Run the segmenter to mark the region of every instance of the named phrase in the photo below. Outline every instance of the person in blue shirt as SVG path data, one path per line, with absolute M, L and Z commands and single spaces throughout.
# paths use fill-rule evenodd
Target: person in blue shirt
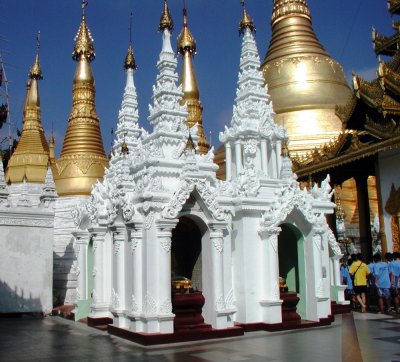
M 393 291 L 396 311 L 398 313 L 400 313 L 400 297 L 399 293 L 400 287 L 400 253 L 394 251 L 393 256 L 392 269 L 391 282 L 393 287 L 394 293 Z
M 340 274 L 341 280 L 343 285 L 347 285 L 347 287 L 345 291 L 345 296 L 347 300 L 350 300 L 351 305 L 352 309 L 355 309 L 356 305 L 356 301 L 355 296 L 353 285 L 349 272 L 349 267 L 348 262 L 344 259 L 342 259 L 341 267 L 340 270 Z M 349 259 L 349 262 L 351 266 L 351 259 Z
M 389 276 L 388 264 L 382 261 L 381 255 L 378 253 L 374 255 L 374 260 L 375 264 L 373 270 L 374 268 L 375 285 L 377 289 L 378 296 L 378 300 L 380 312 L 378 313 L 384 313 L 385 309 L 384 304 L 385 299 L 389 312 L 391 305 L 391 295 L 390 290 L 391 284 Z

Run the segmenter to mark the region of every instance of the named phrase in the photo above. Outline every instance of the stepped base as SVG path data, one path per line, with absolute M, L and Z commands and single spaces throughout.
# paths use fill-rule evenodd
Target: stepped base
M 187 329 L 183 331 L 177 332 L 170 334 L 163 334 L 159 333 L 151 334 L 132 332 L 125 329 L 119 328 L 112 325 L 108 325 L 108 332 L 112 334 L 139 344 L 148 346 L 153 345 L 174 343 L 191 341 L 212 339 L 233 337 L 245 335 L 242 327 L 236 327 L 218 330 L 212 329 L 205 330 L 197 329 L 191 330 Z

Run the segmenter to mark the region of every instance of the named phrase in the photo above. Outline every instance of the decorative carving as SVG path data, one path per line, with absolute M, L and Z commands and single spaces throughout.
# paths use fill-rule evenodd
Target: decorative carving
M 169 315 L 172 313 L 172 303 L 170 298 L 169 298 L 165 300 L 160 306 L 159 312 L 160 314 Z
M 157 312 L 157 304 L 153 297 L 148 293 L 147 293 L 144 300 L 144 304 L 143 313 L 146 315 L 155 315 Z
M 214 246 L 216 250 L 220 253 L 224 252 L 223 251 L 223 238 L 219 237 L 213 237 L 212 240 Z
M 140 308 L 138 304 L 134 295 L 132 293 L 131 300 L 131 312 L 132 314 L 136 314 L 140 312 Z
M 116 289 L 112 288 L 111 303 L 112 308 L 114 309 L 118 309 L 120 306 L 120 299 L 118 293 L 114 290 Z
M 234 296 L 234 292 L 233 289 L 230 289 L 229 293 L 226 295 L 225 302 L 226 309 L 231 310 L 235 310 L 236 308 L 236 301 Z
M 224 311 L 226 310 L 225 301 L 222 294 L 216 299 L 215 304 L 215 310 L 218 312 Z
M 172 245 L 171 237 L 165 236 L 161 236 L 163 237 L 159 237 L 159 240 L 162 247 L 167 253 L 169 253 L 171 249 L 171 243 Z

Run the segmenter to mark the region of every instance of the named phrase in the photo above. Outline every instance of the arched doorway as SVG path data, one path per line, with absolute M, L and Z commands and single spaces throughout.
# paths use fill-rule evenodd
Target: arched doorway
M 279 273 L 279 276 L 285 278 L 289 293 L 290 292 L 295 292 L 300 299 L 299 303 L 297 305 L 297 311 L 303 319 L 305 316 L 306 294 L 304 251 L 304 237 L 298 228 L 291 224 L 282 224 L 280 226 L 282 230 L 279 235 L 278 240 Z
M 187 216 L 179 217 L 179 221 L 172 233 L 171 260 L 171 269 L 172 277 L 177 276 L 184 277 L 190 279 L 195 290 L 202 290 L 202 268 L 201 253 L 202 233 L 196 222 Z

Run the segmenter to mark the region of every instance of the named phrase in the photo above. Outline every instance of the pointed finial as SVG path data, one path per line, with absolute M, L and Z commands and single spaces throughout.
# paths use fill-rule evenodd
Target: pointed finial
M 186 2 L 187 1 L 183 0 L 183 28 L 178 40 L 178 53 L 180 54 L 184 54 L 186 50 L 187 51 L 188 51 L 192 54 L 196 54 L 196 42 L 189 29 L 188 28 L 187 15 Z
M 77 34 L 75 38 L 75 43 L 74 50 L 72 56 L 73 60 L 77 61 L 83 56 L 90 62 L 95 59 L 95 55 L 93 43 L 93 39 L 89 30 L 86 24 L 85 14 L 85 10 L 88 5 L 88 1 L 82 0 L 82 17 L 80 26 Z
M 36 79 L 38 80 L 43 79 L 42 75 L 42 71 L 40 67 L 39 60 L 40 37 L 40 30 L 39 30 L 36 37 L 36 53 L 34 65 L 31 68 L 29 72 L 29 77 L 32 79 Z
M 131 69 L 136 70 L 137 68 L 136 62 L 134 57 L 132 43 L 132 20 L 133 14 L 131 11 L 130 16 L 130 23 L 129 30 L 130 34 L 129 43 L 128 52 L 125 59 L 124 65 L 124 69 L 126 70 Z
M 256 28 L 253 21 L 248 14 L 245 7 L 245 1 L 243 0 L 241 0 L 241 4 L 243 9 L 243 16 L 239 26 L 239 34 L 244 34 L 245 29 L 248 28 L 249 28 L 251 32 L 255 33 L 256 32 Z
M 163 13 L 160 20 L 159 29 L 157 30 L 162 31 L 166 29 L 168 29 L 171 33 L 173 29 L 173 21 L 170 14 L 167 0 L 164 0 L 164 8 Z

